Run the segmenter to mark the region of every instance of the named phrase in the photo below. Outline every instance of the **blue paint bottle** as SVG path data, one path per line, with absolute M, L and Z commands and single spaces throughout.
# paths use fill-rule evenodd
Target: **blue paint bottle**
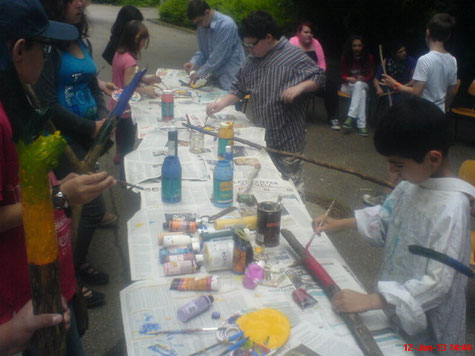
M 182 175 L 182 170 L 180 162 L 178 156 L 167 156 L 164 160 L 162 168 L 162 201 L 165 203 L 177 203 L 181 201 L 182 189 L 181 181 Z
M 233 169 L 230 161 L 226 160 L 219 160 L 216 164 L 214 171 L 213 180 L 213 204 L 218 207 L 228 207 L 232 205 L 233 201 Z

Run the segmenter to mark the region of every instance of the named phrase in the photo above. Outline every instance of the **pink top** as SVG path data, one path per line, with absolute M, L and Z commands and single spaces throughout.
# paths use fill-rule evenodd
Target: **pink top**
M 125 71 L 130 67 L 138 65 L 137 61 L 131 54 L 127 52 L 123 53 L 116 52 L 113 59 L 112 64 L 112 81 L 118 88 L 122 89 L 126 86 L 125 79 Z M 116 104 L 115 100 L 111 98 L 109 102 L 109 109 L 112 110 Z M 128 116 L 130 116 L 130 112 Z
M 313 46 L 314 49 L 317 56 L 318 62 L 318 66 L 325 71 L 326 71 L 326 64 L 324 52 L 322 47 L 317 39 L 313 38 L 312 42 Z M 298 36 L 295 36 L 291 38 L 290 37 L 289 41 L 292 45 L 297 46 L 299 46 L 299 41 Z

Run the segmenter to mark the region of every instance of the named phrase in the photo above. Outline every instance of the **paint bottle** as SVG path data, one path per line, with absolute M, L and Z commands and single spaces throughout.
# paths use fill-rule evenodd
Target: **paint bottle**
M 169 231 L 174 232 L 178 232 L 195 233 L 197 229 L 197 223 L 194 221 L 175 220 L 171 220 L 168 222 L 164 222 L 163 224 L 163 228 L 168 230 Z
M 224 270 L 231 270 L 232 268 L 234 247 L 234 240 L 227 238 L 229 239 L 225 239 L 213 241 L 209 241 L 204 244 L 203 252 L 204 260 L 204 267 L 208 272 Z
M 234 137 L 233 122 L 227 121 L 228 122 L 224 122 L 220 123 L 220 127 L 218 131 L 218 159 L 224 159 L 225 152 L 226 146 L 230 146 L 232 147 L 234 143 Z
M 182 170 L 179 158 L 175 155 L 176 156 L 167 156 L 163 162 L 162 171 L 162 201 L 165 203 L 177 203 L 181 201 L 181 197 L 182 183 L 181 185 Z
M 204 312 L 209 309 L 214 300 L 213 296 L 209 295 L 210 296 L 201 296 L 192 300 L 179 308 L 177 312 L 177 316 L 180 321 L 185 322 Z
M 192 253 L 192 251 L 185 246 L 186 247 L 181 246 L 183 247 L 178 247 L 166 249 L 164 248 L 160 249 L 159 254 L 159 260 L 161 264 L 165 263 L 166 261 L 167 256 L 183 254 Z
M 223 218 L 215 220 L 214 227 L 216 230 L 220 230 L 234 227 L 238 225 L 242 225 L 248 228 L 248 229 L 255 230 L 257 225 L 257 216 L 255 215 L 253 216 L 246 216 L 239 218 L 233 218 L 231 219 Z
M 168 131 L 168 140 L 165 146 L 167 147 L 168 152 L 167 156 L 178 156 L 178 133 L 176 129 L 175 129 Z
M 229 229 L 225 229 L 227 230 L 223 230 L 214 232 L 202 232 L 200 235 L 200 242 L 203 244 L 208 241 L 216 240 L 226 238 L 232 237 L 233 231 L 234 230 Z
M 169 290 L 190 291 L 210 291 L 215 290 L 213 291 L 219 290 L 221 285 L 219 276 L 209 276 L 202 278 L 177 278 L 173 279 Z
M 189 253 L 173 255 L 167 255 L 165 258 L 165 262 L 180 262 L 188 260 L 195 260 L 195 254 L 191 252 L 189 252 Z
M 174 119 L 174 96 L 173 91 L 169 90 L 164 90 L 162 95 L 161 98 L 162 120 L 163 121 L 169 121 Z
M 233 235 L 234 245 L 232 271 L 235 274 L 244 274 L 246 268 L 248 264 L 252 261 L 253 257 L 252 246 L 249 241 L 246 234 L 242 228 L 236 228 Z
M 213 204 L 218 207 L 228 207 L 232 205 L 233 201 L 233 169 L 231 163 L 227 160 L 219 160 L 216 164 L 213 175 Z
M 248 289 L 254 289 L 260 281 L 264 279 L 264 273 L 265 275 L 264 266 L 264 262 L 260 261 L 253 263 L 249 265 L 245 274 L 242 281 L 243 286 Z
M 188 261 L 174 262 L 166 262 L 164 265 L 164 274 L 167 276 L 186 274 L 195 273 L 198 269 L 198 267 L 195 261 L 196 260 L 186 260 Z
M 193 130 L 190 134 L 189 145 L 189 151 L 192 153 L 199 154 L 204 152 L 204 133 L 197 131 Z
M 197 242 L 199 243 L 199 238 L 193 238 L 189 235 L 168 235 L 163 238 L 163 246 L 167 248 L 170 247 L 174 247 L 184 245 L 188 245 Z

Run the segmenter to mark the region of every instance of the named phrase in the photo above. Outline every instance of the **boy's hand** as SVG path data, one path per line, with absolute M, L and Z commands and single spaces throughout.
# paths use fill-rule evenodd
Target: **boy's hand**
M 391 77 L 391 76 L 384 74 L 382 74 L 382 78 L 380 82 L 380 85 L 385 85 L 392 88 L 396 84 L 396 80 Z
M 333 297 L 331 301 L 334 310 L 338 312 L 364 312 L 370 310 L 378 309 L 382 309 L 384 302 L 383 298 L 378 293 L 369 294 L 357 292 L 352 290 L 345 289 L 336 293 Z
M 95 198 L 107 188 L 117 183 L 115 179 L 106 172 L 101 172 L 99 173 L 70 176 L 69 175 L 64 179 L 60 183 L 61 190 L 67 197 L 71 205 L 78 205 L 87 203 Z
M 184 64 L 184 68 L 187 73 L 190 73 L 195 67 L 194 63 L 188 62 Z
M 286 103 L 292 103 L 295 99 L 297 97 L 302 94 L 302 88 L 298 85 L 286 89 L 282 92 L 281 96 L 281 100 L 285 102 Z
M 336 219 L 329 217 L 325 218 L 324 214 L 314 218 L 312 222 L 312 227 L 315 233 L 319 234 L 324 231 L 327 232 L 333 232 L 341 230 L 343 228 L 340 223 L 340 219 Z M 323 221 L 321 220 L 324 220 L 323 224 L 319 227 L 320 223 Z

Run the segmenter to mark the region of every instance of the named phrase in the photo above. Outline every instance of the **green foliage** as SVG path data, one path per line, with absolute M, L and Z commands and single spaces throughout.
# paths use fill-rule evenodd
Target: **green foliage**
M 288 27 L 292 20 L 294 13 L 292 0 L 207 0 L 210 7 L 230 16 L 239 24 L 251 11 L 262 10 L 269 12 L 276 20 L 281 27 Z M 186 7 L 189 0 L 167 0 L 159 7 L 160 19 L 164 21 L 184 26 L 192 26 L 191 22 L 187 19 L 186 12 Z
M 121 5 L 132 5 L 138 7 L 155 7 L 159 5 L 160 1 L 161 0 L 120 0 Z

